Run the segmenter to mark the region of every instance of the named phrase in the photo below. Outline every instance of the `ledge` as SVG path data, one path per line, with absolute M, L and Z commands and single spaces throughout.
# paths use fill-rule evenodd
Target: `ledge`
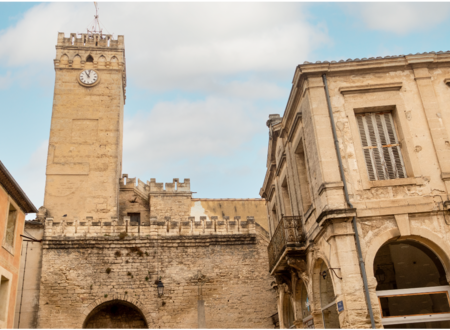
M 316 220 L 317 223 L 322 223 L 329 219 L 333 219 L 338 218 L 340 219 L 345 218 L 356 216 L 356 208 L 347 208 L 345 209 L 341 209 L 325 210 L 320 213 Z
M 391 186 L 410 185 L 422 185 L 424 184 L 424 180 L 420 177 L 416 178 L 410 177 L 412 178 L 393 179 L 389 180 L 385 180 L 369 181 L 365 184 L 364 185 L 364 189 L 368 189 L 376 187 L 387 187 Z M 450 176 L 449 179 L 450 181 Z
M 399 91 L 402 87 L 402 82 L 393 82 L 395 83 L 377 84 L 371 84 L 355 86 L 340 87 L 339 90 L 343 95 L 363 93 L 377 92 L 390 91 Z
M 358 217 L 367 217 L 382 216 L 400 214 L 419 213 L 428 212 L 432 212 L 434 207 L 434 203 L 421 203 L 423 204 L 405 205 L 398 205 L 387 207 L 380 207 L 364 209 L 358 209 L 357 214 Z
M 232 245 L 253 244 L 257 244 L 256 234 L 237 234 L 233 235 L 212 235 L 190 236 L 178 236 L 154 238 L 147 237 L 131 238 L 126 238 L 122 241 L 117 237 L 89 237 L 84 239 L 67 237 L 61 238 L 47 239 L 43 241 L 43 249 L 87 249 L 103 247 L 107 244 L 110 248 L 140 247 L 149 246 L 154 247 L 156 243 L 160 247 L 171 247 L 175 248 L 180 247 L 205 246 L 216 245 Z
M 318 190 L 318 195 L 320 196 L 325 190 L 332 189 L 339 189 L 344 187 L 344 185 L 342 181 L 337 181 L 339 182 L 325 182 L 321 184 Z

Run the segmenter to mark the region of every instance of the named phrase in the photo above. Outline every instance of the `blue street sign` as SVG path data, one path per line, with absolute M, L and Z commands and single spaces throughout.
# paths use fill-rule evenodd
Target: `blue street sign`
M 338 312 L 342 312 L 344 310 L 344 306 L 343 301 L 339 301 L 338 303 L 337 301 Z

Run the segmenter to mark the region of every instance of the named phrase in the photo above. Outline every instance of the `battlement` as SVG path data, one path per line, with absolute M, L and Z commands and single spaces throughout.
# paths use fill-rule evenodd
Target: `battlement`
M 165 188 L 163 183 L 157 183 L 155 178 L 151 178 L 150 180 L 145 183 L 139 179 L 135 178 L 129 178 L 127 174 L 123 174 L 119 181 L 119 185 L 121 189 L 135 188 L 142 192 L 147 194 L 150 193 L 191 193 L 190 188 L 190 179 L 184 179 L 184 182 L 180 182 L 179 178 L 174 178 L 172 183 L 165 183 Z M 135 184 L 137 179 L 137 185 Z
M 140 223 L 130 221 L 130 216 L 125 216 L 122 222 L 116 217 L 111 217 L 111 219 L 96 219 L 88 216 L 84 219 L 67 219 L 63 218 L 59 219 L 47 218 L 45 222 L 45 238 L 48 239 L 66 237 L 75 237 L 80 238 L 124 235 L 145 238 L 158 238 L 168 236 L 200 236 L 223 235 L 243 235 L 256 234 L 256 230 L 254 217 L 248 216 L 246 220 L 241 220 L 241 217 L 237 216 L 232 219 L 226 216 L 220 219 L 216 215 L 209 218 L 203 216 L 197 217 L 177 218 L 165 217 L 160 219 L 153 217 Z
M 119 35 L 115 41 L 111 35 L 107 34 L 92 34 L 84 33 L 80 34 L 74 33 L 70 33 L 70 37 L 66 38 L 64 32 L 59 32 L 58 35 L 57 46 L 65 47 L 69 46 L 82 47 L 109 48 L 124 49 L 124 35 Z
M 173 179 L 173 183 L 165 183 L 165 190 L 164 188 L 164 184 L 162 183 L 157 183 L 155 178 L 151 178 L 149 183 L 150 191 L 150 193 L 190 193 L 190 179 L 184 179 L 184 182 L 179 182 L 181 181 L 177 178 Z

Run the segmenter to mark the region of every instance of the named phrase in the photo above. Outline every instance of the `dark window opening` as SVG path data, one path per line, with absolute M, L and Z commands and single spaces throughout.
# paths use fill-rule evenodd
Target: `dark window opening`
M 303 147 L 302 141 L 301 141 L 295 153 L 295 157 L 300 184 L 301 199 L 302 201 L 303 214 L 307 213 L 312 204 L 312 201 L 310 191 L 310 185 L 308 173 L 307 168 L 307 159 Z
M 285 214 L 284 215 L 288 216 L 292 216 L 291 202 L 286 178 L 285 179 L 281 186 L 282 198 L 283 203 L 284 207 Z
M 93 62 L 93 57 L 90 55 L 89 54 L 86 60 L 86 62 Z
M 140 213 L 128 213 L 128 215 L 130 218 L 130 223 L 135 223 L 140 224 Z

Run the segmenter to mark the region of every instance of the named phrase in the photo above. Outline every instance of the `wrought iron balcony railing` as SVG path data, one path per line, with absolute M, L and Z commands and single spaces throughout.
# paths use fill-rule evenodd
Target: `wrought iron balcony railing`
M 301 247 L 305 245 L 306 241 L 306 237 L 303 231 L 302 220 L 301 216 L 282 216 L 281 220 L 278 224 L 272 237 L 270 243 L 268 247 L 269 263 L 269 268 L 271 272 L 283 254 L 287 247 Z

